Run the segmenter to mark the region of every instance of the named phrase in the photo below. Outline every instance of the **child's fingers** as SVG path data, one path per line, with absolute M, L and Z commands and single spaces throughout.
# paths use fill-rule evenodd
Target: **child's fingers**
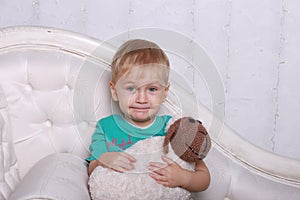
M 154 173 L 150 173 L 149 176 L 155 180 L 156 182 L 157 183 L 162 185 L 166 187 L 170 187 L 170 184 L 165 176 L 158 174 Z
M 136 159 L 134 157 L 127 153 L 123 152 L 122 154 L 129 160 L 132 162 L 136 162 Z
M 174 163 L 174 161 L 170 158 L 164 155 L 161 156 L 161 157 L 163 161 L 169 165 L 175 164 Z
M 134 169 L 134 164 L 133 166 L 132 162 L 128 161 L 128 159 L 121 159 L 119 160 L 114 163 L 113 164 L 110 168 L 116 171 L 121 172 L 130 171 Z
M 118 163 L 120 168 L 121 168 L 122 171 L 129 171 L 134 169 L 134 167 L 133 163 L 136 161 L 135 158 L 130 155 L 126 153 L 122 153 L 120 159 Z
M 165 164 L 161 163 L 152 162 L 150 163 L 149 164 L 148 169 L 154 173 L 151 174 L 156 174 L 161 176 L 165 176 L 167 169 L 165 168 L 169 167 Z
M 161 182 L 159 183 L 167 182 L 167 181 L 166 177 L 159 174 L 153 173 L 149 173 L 149 176 L 153 178 L 156 182 Z
M 120 165 L 116 165 L 113 169 L 116 171 L 121 172 L 130 171 L 134 169 L 134 166 L 131 164 L 124 163 L 120 163 Z
M 106 160 L 107 163 L 106 164 L 108 167 L 115 171 L 122 172 L 129 171 L 134 169 L 134 165 L 133 164 L 135 161 L 135 159 L 130 155 L 123 152 L 115 152 L 110 154 Z
M 155 162 L 150 162 L 149 164 L 148 169 L 152 171 L 156 171 L 161 169 L 166 168 L 166 167 L 171 165 L 175 163 L 174 162 L 173 160 L 166 156 L 163 156 L 161 157 L 164 162 L 165 163 Z
M 155 162 L 150 162 L 148 166 L 148 169 L 152 171 L 159 171 L 157 170 L 164 169 L 166 166 L 167 168 L 167 165 L 163 163 Z

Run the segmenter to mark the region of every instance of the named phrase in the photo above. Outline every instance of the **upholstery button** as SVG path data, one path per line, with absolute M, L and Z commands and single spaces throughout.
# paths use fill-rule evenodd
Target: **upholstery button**
M 63 177 L 58 177 L 57 179 L 56 177 L 56 182 L 59 183 L 63 184 L 67 184 L 71 182 L 69 178 Z
M 25 86 L 25 90 L 28 91 L 32 91 L 33 89 L 32 85 L 28 84 Z
M 48 120 L 45 121 L 45 125 L 48 127 L 51 127 L 53 123 L 52 122 L 52 121 L 48 119 Z
M 82 126 L 84 127 L 88 127 L 89 123 L 86 121 L 82 121 Z
M 66 89 L 71 90 L 71 86 L 67 84 L 66 83 L 65 88 L 68 88 Z

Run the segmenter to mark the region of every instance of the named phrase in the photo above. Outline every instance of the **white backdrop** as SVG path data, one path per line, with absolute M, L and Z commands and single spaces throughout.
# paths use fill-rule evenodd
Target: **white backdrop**
M 300 133 L 297 126 L 300 122 L 300 91 L 298 87 L 299 81 L 297 77 L 300 73 L 300 58 L 298 54 L 300 47 L 300 1 L 296 0 L 161 0 L 146 1 L 142 0 L 13 0 L 0 0 L 0 27 L 23 25 L 34 25 L 55 27 L 74 31 L 103 40 L 107 40 L 121 33 L 127 32 L 130 39 L 130 31 L 139 28 L 153 27 L 172 30 L 185 35 L 203 47 L 211 58 L 216 64 L 224 85 L 226 98 L 225 105 L 225 122 L 243 137 L 249 141 L 265 149 L 278 154 L 294 158 L 300 159 Z M 182 73 L 197 93 L 198 98 L 207 106 L 211 108 L 211 100 L 204 82 L 201 77 L 191 69 L 188 63 L 175 61 L 171 61 L 174 68 Z

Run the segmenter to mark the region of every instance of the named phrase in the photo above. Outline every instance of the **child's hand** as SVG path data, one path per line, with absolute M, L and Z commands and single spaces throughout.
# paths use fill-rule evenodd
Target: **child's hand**
M 150 162 L 148 168 L 148 169 L 152 171 L 153 172 L 149 174 L 157 183 L 162 185 L 168 187 L 172 188 L 182 186 L 185 180 L 185 170 L 182 168 L 175 162 L 169 158 L 165 156 L 162 156 L 162 160 L 166 163 Z
M 122 172 L 129 171 L 134 169 L 134 165 L 133 164 L 136 160 L 135 158 L 128 154 L 123 152 L 105 152 L 107 153 L 103 153 L 98 159 L 98 160 L 103 166 L 104 167 L 109 168 L 113 170 L 118 172 Z

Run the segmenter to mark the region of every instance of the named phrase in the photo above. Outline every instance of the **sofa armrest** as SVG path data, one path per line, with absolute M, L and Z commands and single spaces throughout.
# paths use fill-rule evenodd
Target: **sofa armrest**
M 7 199 L 16 186 L 20 182 L 20 178 L 18 170 L 18 164 L 16 155 L 14 149 L 12 139 L 11 126 L 9 120 L 7 104 L 5 95 L 3 93 L 2 87 L 0 84 L 0 199 Z
M 85 161 L 78 157 L 71 154 L 57 153 L 59 154 L 53 154 L 46 157 L 41 160 L 36 164 L 32 168 L 25 176 L 10 197 L 9 200 L 41 199 L 62 200 L 90 200 L 87 183 L 88 179 L 87 171 L 87 167 Z

